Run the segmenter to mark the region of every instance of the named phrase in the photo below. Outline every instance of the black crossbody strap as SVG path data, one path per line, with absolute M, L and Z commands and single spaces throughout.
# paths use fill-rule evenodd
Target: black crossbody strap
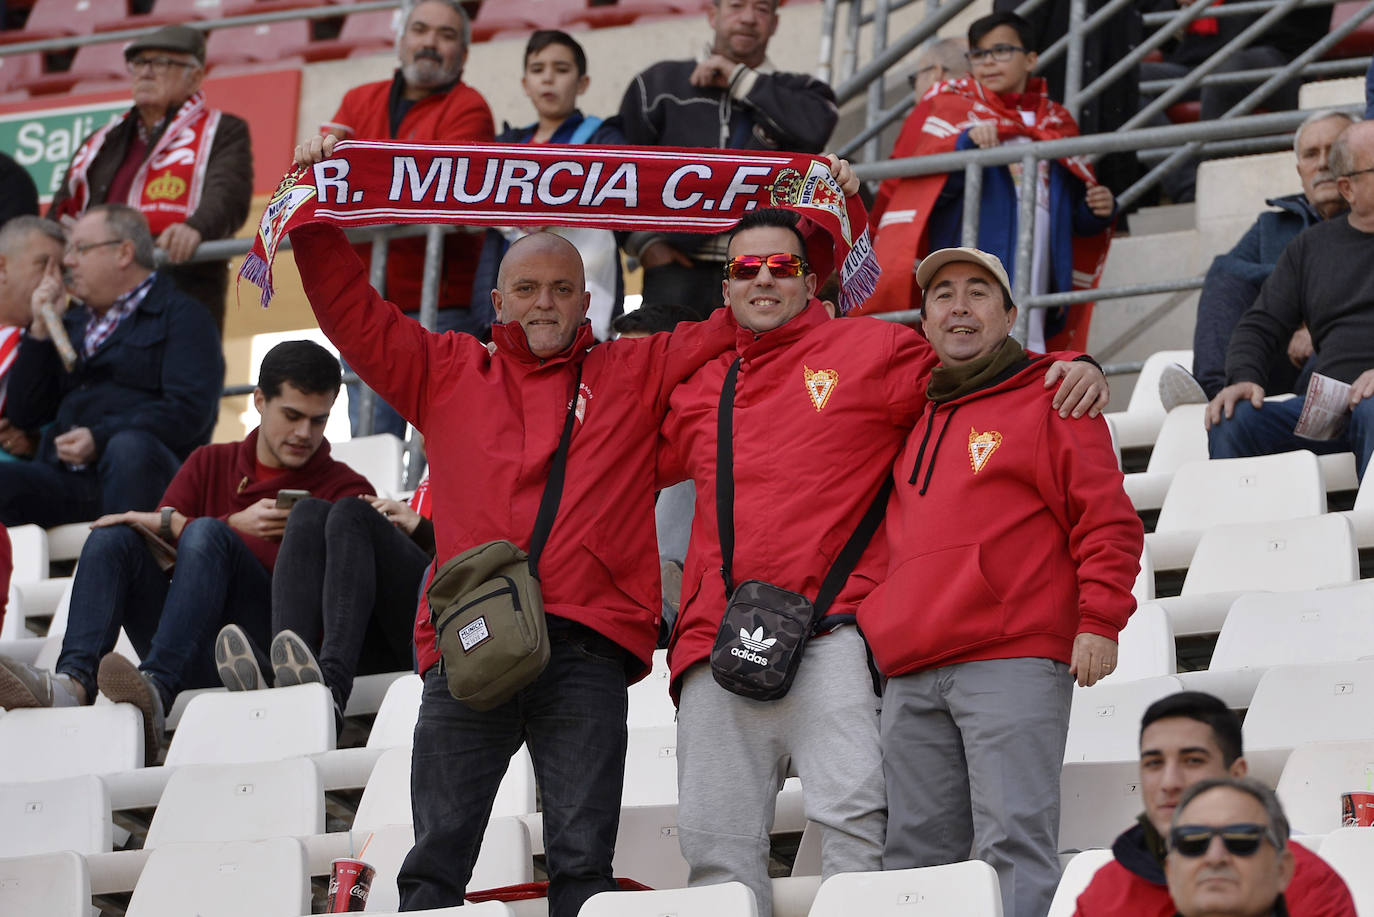
M 567 460 L 579 396 L 583 365 L 579 363 L 576 372 L 571 402 L 568 409 L 560 441 L 556 450 L 542 497 L 530 542 L 529 563 L 531 574 L 538 578 L 538 562 L 551 531 L 560 505 L 565 476 Z
M 890 473 L 885 478 L 874 499 L 851 536 L 836 558 L 820 587 L 814 605 L 817 624 L 819 623 L 855 568 L 882 521 L 893 486 L 893 479 Z
M 734 541 L 734 524 L 733 437 L 732 420 L 735 388 L 741 360 L 737 357 L 728 369 L 721 392 L 718 414 L 718 434 L 715 494 L 719 539 L 722 558 L 721 572 L 727 601 L 733 595 L 734 587 L 732 576 Z

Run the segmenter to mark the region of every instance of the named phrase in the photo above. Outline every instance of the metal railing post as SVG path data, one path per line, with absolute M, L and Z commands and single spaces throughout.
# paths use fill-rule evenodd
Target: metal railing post
M 838 0 L 824 0 L 820 30 L 820 37 L 818 57 L 817 79 L 827 84 L 832 83 L 833 63 Z
M 964 188 L 961 238 L 961 245 L 965 247 L 976 248 L 978 244 L 981 196 L 982 192 L 982 167 L 976 163 L 970 163 L 965 167 L 964 174 L 965 183 Z
M 889 8 L 889 0 L 875 0 L 872 39 L 873 55 L 876 59 L 886 48 L 888 34 Z M 870 125 L 879 118 L 882 109 L 885 79 L 880 76 L 869 83 L 867 95 L 866 122 Z M 865 143 L 863 157 L 865 161 L 876 161 L 880 156 L 878 138 L 876 134 Z
M 1038 188 L 1038 160 L 1035 152 L 1028 152 L 1021 158 L 1021 175 L 1018 199 L 1018 218 L 1016 246 L 1014 259 L 1013 302 L 1020 304 L 1028 301 L 1031 293 L 1031 283 L 1036 203 Z M 1026 344 L 1028 337 L 1029 309 L 1023 306 L 1018 312 L 1012 334 L 1022 345 Z
M 950 0 L 940 6 L 936 14 L 923 20 L 916 26 L 887 46 L 884 52 L 857 70 L 847 74 L 842 70 L 842 82 L 833 88 L 839 104 L 843 104 L 856 97 L 873 79 L 881 79 L 886 71 L 950 21 L 971 4 L 974 0 Z
M 1084 51 L 1084 23 L 1086 8 L 1086 0 L 1070 0 L 1069 10 L 1068 43 L 1065 73 L 1064 92 L 1064 107 L 1075 121 L 1079 120 L 1080 111 L 1079 94 L 1081 89 Z
M 840 74 L 843 80 L 852 80 L 858 65 L 858 48 L 862 18 L 862 0 L 848 0 L 849 6 L 844 46 L 841 59 Z

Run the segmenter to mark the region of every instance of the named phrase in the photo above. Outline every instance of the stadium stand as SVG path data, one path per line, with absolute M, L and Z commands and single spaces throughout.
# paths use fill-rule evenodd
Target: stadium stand
M 308 683 L 270 691 L 212 692 L 198 695 L 186 706 L 164 759 L 168 766 L 205 763 L 230 763 L 279 759 L 322 752 L 335 748 L 333 705 L 329 690 L 321 683 Z
M 1374 877 L 1368 867 L 1374 854 L 1374 833 L 1363 827 L 1345 827 L 1332 831 L 1323 841 L 1318 852 L 1341 876 L 1349 887 L 1358 912 L 1362 914 L 1370 913 L 1374 908 Z
M 324 832 L 324 795 L 316 766 L 306 758 L 289 758 L 278 761 L 190 765 L 174 769 L 164 788 L 143 846 L 150 850 L 164 844 L 228 840 L 250 840 L 320 834 Z
M 365 437 L 357 437 L 337 443 L 331 443 L 331 453 L 334 458 L 347 464 L 366 478 L 376 489 L 377 496 L 397 497 L 403 491 L 403 471 L 404 443 L 393 434 L 384 433 Z
M 101 779 L 93 774 L 52 780 L 0 784 L 0 813 L 4 814 L 5 831 L 0 833 L 0 857 L 4 857 L 71 850 L 83 855 L 109 852 L 112 846 L 113 830 L 108 793 Z
M 396 10 L 376 10 L 348 13 L 337 39 L 313 41 L 301 50 L 306 61 L 310 62 L 389 51 L 394 47 Z
M 1166 675 L 1117 683 L 1075 688 L 1070 716 L 1069 734 L 1064 757 L 1064 762 L 1109 761 L 1138 761 L 1140 724 L 1145 709 L 1156 700 L 1182 690 L 1182 683 L 1176 676 Z
M 810 911 L 810 917 L 843 917 L 860 912 L 870 917 L 900 917 L 910 912 L 911 903 L 918 902 L 933 912 L 965 914 L 969 917 L 1001 917 L 1001 901 L 996 874 L 989 864 L 975 860 L 943 866 L 881 872 L 840 874 L 823 881 Z
M 645 914 L 672 914 L 678 917 L 757 917 L 757 908 L 753 892 L 742 883 L 730 882 L 717 885 L 661 891 L 605 892 L 594 896 L 584 904 L 580 913 L 581 917 L 640 917 Z
M 153 851 L 143 868 L 128 907 L 127 917 L 178 917 L 202 911 L 207 900 L 216 902 L 221 911 L 272 917 L 295 917 L 309 911 L 311 894 L 302 844 L 293 838 L 277 837 L 254 841 L 230 841 L 203 843 L 168 844 Z
M 1098 870 L 1114 858 L 1111 849 L 1095 849 L 1083 851 L 1073 856 L 1064 868 L 1056 894 L 1046 917 L 1072 917 L 1076 910 L 1077 897 L 1085 890 Z
M 1374 659 L 1364 661 L 1271 667 L 1261 678 L 1243 724 L 1244 742 L 1251 775 L 1275 786 L 1292 749 L 1304 743 L 1313 742 L 1374 739 L 1374 726 L 1363 704 L 1364 693 L 1374 689 L 1374 663 Z
M 1172 674 L 1176 671 L 1176 644 L 1167 613 L 1160 605 L 1151 602 L 1139 605 L 1119 636 L 1117 665 L 1113 672 L 1098 683 L 1111 685 Z
M 50 917 L 89 917 L 91 910 L 90 878 L 86 860 L 73 850 L 63 850 L 51 853 L 0 859 L 0 911 L 10 914 L 44 914 Z
M 137 709 L 127 704 L 100 704 L 83 707 L 15 710 L 0 718 L 0 783 L 35 781 L 135 770 L 143 766 L 142 724 Z
M 206 66 L 212 73 L 222 66 L 247 63 L 255 64 L 268 63 L 278 67 L 298 65 L 304 62 L 304 49 L 310 41 L 310 31 L 308 23 L 302 20 L 264 23 L 215 30 L 209 34 L 206 47 Z
M 1342 827 L 1341 793 L 1369 790 L 1374 784 L 1374 739 L 1356 741 L 1330 741 L 1308 742 L 1295 747 L 1285 763 L 1277 784 L 1277 791 L 1294 830 L 1314 834 L 1327 835 Z

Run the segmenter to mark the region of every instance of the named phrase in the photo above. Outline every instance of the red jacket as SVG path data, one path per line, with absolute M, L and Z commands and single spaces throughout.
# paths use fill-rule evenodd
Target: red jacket
M 1105 419 L 1064 420 L 1048 408 L 1054 392 L 1043 387 L 1047 358 L 1034 358 L 1005 380 L 943 404 L 931 404 L 894 466 L 896 485 L 886 520 L 891 563 L 886 581 L 870 595 L 857 616 L 882 672 L 890 676 L 961 662 L 1016 657 L 1044 657 L 1068 663 L 1075 634 L 1087 632 L 1115 639 L 1136 605 L 1131 593 L 1143 545 L 1143 527 L 1124 491 Z
M 347 497 L 374 493 L 373 485 L 347 465 L 330 458 L 330 445 L 326 439 L 301 469 L 286 471 L 265 481 L 257 482 L 256 445 L 258 432 L 256 428 L 241 442 L 202 446 L 192 452 L 170 483 L 159 505 L 173 507 L 191 519 L 210 516 L 224 520 L 265 497 L 273 497 L 282 489 L 309 490 L 312 496 L 331 501 Z M 234 530 L 268 571 L 273 570 L 280 543 Z
M 1100 868 L 1077 901 L 1075 917 L 1113 917 L 1128 914 L 1132 917 L 1174 917 L 1176 909 L 1168 890 L 1161 863 L 1149 852 L 1144 840 L 1145 830 L 1139 824 L 1117 838 L 1112 851 L 1117 857 Z M 1350 892 L 1341 877 L 1323 860 L 1300 844 L 1290 843 L 1295 863 L 1294 875 L 1284 894 L 1289 913 L 1303 917 L 1356 917 L 1356 910 Z
M 399 93 L 403 84 L 399 70 L 393 79 L 360 85 L 347 92 L 332 120 L 322 125 L 322 130 L 343 132 L 345 139 L 427 141 L 450 144 L 493 141 L 495 136 L 493 118 L 485 99 L 466 83 L 458 82 L 451 89 L 418 99 L 403 117 L 394 135 L 390 128 L 390 104 L 393 93 Z M 439 291 L 440 308 L 468 306 L 483 235 L 459 232 L 445 236 L 444 272 Z M 419 310 L 424 258 L 424 237 L 393 240 L 388 249 L 386 291 L 389 299 L 408 311 Z M 371 247 L 359 246 L 360 257 L 367 263 Z
M 733 566 L 735 583 L 754 578 L 814 598 L 835 557 L 853 533 L 925 403 L 923 378 L 936 360 L 927 341 L 908 327 L 872 319 L 832 320 L 815 301 L 805 311 L 778 329 L 757 335 L 728 318 L 742 362 L 737 382 L 734 414 L 735 548 Z M 708 657 L 726 606 L 715 501 L 718 403 L 725 375 L 737 353 L 718 357 L 673 393 L 663 429 L 667 478 L 688 472 L 697 485 L 697 502 L 683 581 L 681 606 L 668 655 L 674 682 L 689 666 Z M 850 616 L 887 567 L 881 529 L 828 613 Z
M 563 427 L 577 363 L 583 364 L 578 423 L 572 436 L 561 506 L 539 565 L 545 610 L 597 630 L 649 665 L 656 640 L 661 599 L 653 515 L 658 432 L 672 387 L 733 344 L 733 334 L 722 315 L 641 341 L 620 341 L 594 346 L 589 323 L 583 323 L 573 346 L 560 355 L 542 360 L 534 356 L 518 323 L 494 325 L 495 354 L 467 334 L 431 334 L 375 294 L 361 265 L 339 230 L 315 223 L 290 233 L 304 286 L 322 328 L 362 378 L 424 434 L 430 467 L 438 564 L 478 544 L 503 537 L 527 548 L 553 454 Z M 417 620 L 416 641 L 421 673 L 439 659 L 427 613 Z

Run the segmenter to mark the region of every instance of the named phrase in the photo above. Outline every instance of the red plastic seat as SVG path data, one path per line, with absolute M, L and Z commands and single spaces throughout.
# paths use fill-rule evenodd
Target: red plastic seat
M 394 9 L 349 13 L 337 39 L 313 42 L 302 50 L 307 61 L 317 61 L 345 57 L 360 53 L 372 53 L 394 49 L 396 30 L 395 21 L 400 12 Z
M 108 82 L 121 81 L 126 89 L 130 84 L 123 51 L 125 42 L 108 42 L 78 47 L 68 71 L 37 76 L 24 84 L 31 94 L 44 94 L 64 91 L 83 81 L 95 81 Z
M 23 54 L 0 57 L 0 91 L 8 91 L 20 89 L 29 80 L 41 75 L 43 70 L 42 54 L 37 51 Z
M 581 23 L 596 28 L 624 25 L 646 16 L 670 16 L 682 12 L 678 4 L 665 0 L 619 0 L 613 3 L 592 5 L 590 2 L 581 12 L 571 16 L 566 20 L 568 24 Z
M 248 62 L 274 62 L 303 54 L 302 50 L 310 41 L 310 27 L 306 20 L 290 20 L 214 30 L 210 32 L 207 45 L 207 66 Z
M 60 37 L 67 35 L 88 34 L 96 30 L 100 25 L 121 20 L 127 17 L 127 5 L 117 0 L 35 0 L 23 29 L 0 32 L 0 44 Z
M 224 4 L 224 16 L 239 16 L 263 13 L 309 9 L 329 5 L 328 0 L 230 0 Z
M 1200 101 L 1187 101 L 1174 104 L 1166 109 L 1166 115 L 1171 123 L 1189 123 L 1199 121 L 1201 105 Z
M 474 41 L 484 41 L 504 33 L 530 32 L 539 29 L 557 28 L 572 21 L 587 9 L 588 0 L 502 0 L 498 3 L 491 0 L 484 0 L 472 22 L 473 36 Z
M 1370 16 L 1325 55 L 1328 59 L 1339 59 L 1368 56 L 1374 53 L 1374 16 Z M 1348 21 L 1364 5 L 1359 2 L 1344 2 L 1333 5 L 1330 29 L 1332 32 Z

